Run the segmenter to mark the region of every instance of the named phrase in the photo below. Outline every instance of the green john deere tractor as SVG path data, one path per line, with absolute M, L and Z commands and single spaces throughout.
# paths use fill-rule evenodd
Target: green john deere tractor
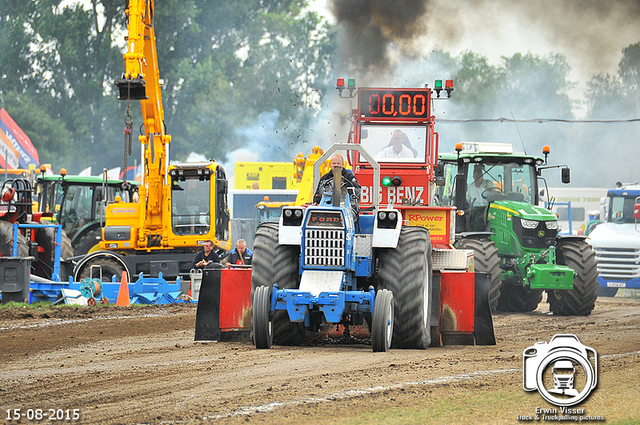
M 548 146 L 544 148 L 544 158 L 513 152 L 510 144 L 465 142 L 456 145 L 456 153 L 440 155 L 436 172 L 438 188 L 437 194 L 440 205 L 452 205 L 458 208 L 458 218 L 456 224 L 456 248 L 474 250 L 476 271 L 489 273 L 493 276 L 489 299 L 492 311 L 523 312 L 535 310 L 542 299 L 543 292 L 547 291 L 547 300 L 553 313 L 557 315 L 589 315 L 594 308 L 598 286 L 595 254 L 583 236 L 560 234 L 556 214 L 540 206 L 538 180 L 545 181 L 541 176 L 542 169 L 561 168 L 563 183 L 569 183 L 570 175 L 568 167 L 547 165 Z
M 107 180 L 102 177 L 92 176 L 78 176 L 68 175 L 64 172 L 60 175 L 38 175 L 36 179 L 36 195 L 38 202 L 38 211 L 53 213 L 54 222 L 62 224 L 63 229 L 71 240 L 74 256 L 85 255 L 100 242 L 102 235 L 102 227 L 104 219 L 104 209 L 107 204 L 114 202 L 117 196 L 128 202 L 138 189 L 137 182 L 131 183 L 120 180 Z

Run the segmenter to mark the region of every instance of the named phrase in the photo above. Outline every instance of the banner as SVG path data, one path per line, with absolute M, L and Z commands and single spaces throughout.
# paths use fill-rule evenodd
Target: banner
M 0 121 L 0 167 L 7 169 L 15 169 L 19 168 L 19 153 L 15 150 L 11 141 L 6 135 L 3 128 L 2 129 L 3 125 Z
M 0 108 L 0 131 L 4 134 L 11 144 L 15 152 L 18 152 L 19 162 L 19 166 L 13 168 L 21 168 L 28 169 L 29 164 L 33 164 L 37 167 L 39 163 L 39 159 L 37 151 L 31 142 L 29 138 L 20 128 L 10 116 L 4 108 Z

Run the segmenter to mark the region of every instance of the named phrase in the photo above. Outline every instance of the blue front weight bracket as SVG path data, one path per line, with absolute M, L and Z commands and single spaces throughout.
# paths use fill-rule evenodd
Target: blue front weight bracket
M 324 315 L 327 322 L 334 323 L 340 322 L 345 311 L 346 304 L 351 303 L 355 305 L 355 310 L 363 312 L 373 312 L 373 308 L 375 299 L 375 291 L 371 286 L 368 292 L 358 291 L 349 291 L 323 292 L 315 296 L 310 293 L 297 290 L 287 289 L 280 290 L 277 285 L 274 284 L 271 303 L 271 312 L 278 310 L 287 310 L 291 322 L 301 322 L 305 321 L 308 311 L 316 306 Z

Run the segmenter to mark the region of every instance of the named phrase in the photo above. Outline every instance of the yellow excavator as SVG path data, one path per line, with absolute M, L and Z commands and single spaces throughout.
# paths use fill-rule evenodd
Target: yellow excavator
M 227 203 L 228 182 L 223 167 L 214 161 L 194 163 L 169 163 L 169 146 L 171 139 L 165 125 L 161 94 L 163 82 L 159 75 L 154 27 L 154 0 L 130 0 L 127 11 L 128 21 L 127 47 L 124 54 L 125 72 L 115 83 L 118 89 L 119 99 L 127 102 L 127 112 L 125 116 L 125 168 L 128 142 L 129 155 L 133 126 L 130 113 L 131 101 L 140 100 L 144 132 L 138 138 L 141 145 L 141 163 L 144 167 L 143 180 L 138 192 L 138 198 L 133 202 L 120 201 L 107 205 L 100 250 L 92 252 L 77 263 L 73 270 L 76 282 L 86 277 L 96 277 L 109 281 L 114 277 L 119 281 L 124 270 L 132 277 L 144 273 L 144 277 L 157 277 L 160 271 L 165 279 L 172 280 L 181 275 L 188 276 L 195 253 L 210 239 L 217 249 L 226 251 L 231 248 L 230 214 Z
M 301 152 L 294 159 L 294 177 L 299 187 L 298 194 L 295 202 L 271 201 L 265 196 L 264 200 L 256 204 L 254 218 L 254 232 L 261 223 L 268 222 L 279 222 L 283 206 L 299 205 L 298 206 L 311 203 L 314 195 L 313 178 L 313 168 L 316 160 L 320 158 L 324 152 L 321 148 L 316 146 L 306 158 Z M 326 160 L 324 164 L 320 165 L 320 170 L 321 176 L 330 170 L 330 160 Z

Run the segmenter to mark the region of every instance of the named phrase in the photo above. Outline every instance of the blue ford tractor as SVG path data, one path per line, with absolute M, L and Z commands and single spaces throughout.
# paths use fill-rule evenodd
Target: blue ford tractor
M 389 347 L 423 349 L 432 344 L 440 345 L 440 329 L 447 326 L 447 308 L 442 308 L 445 297 L 440 294 L 446 279 L 439 279 L 434 283 L 431 237 L 426 227 L 405 226 L 401 210 L 393 207 L 380 207 L 376 195 L 370 207 L 358 214 L 350 202 L 354 193 L 337 180 L 331 193 L 325 192 L 319 205 L 305 207 L 285 206 L 279 223 L 264 223 L 258 229 L 255 237 L 252 278 L 252 333 L 256 347 L 260 349 L 270 348 L 273 343 L 291 345 L 301 342 L 306 330 L 317 331 L 325 323 L 342 324 L 347 334 L 350 325 L 368 324 L 371 334 L 371 344 L 374 352 L 388 351 Z M 354 150 L 367 160 L 374 173 L 372 194 L 380 193 L 380 166 L 360 144 L 334 144 L 315 165 L 321 164 L 337 150 Z M 477 326 L 470 332 L 478 344 L 495 344 L 486 294 L 477 296 L 479 304 L 485 304 L 484 317 L 477 321 L 490 326 Z M 473 310 L 473 270 L 466 269 L 455 272 L 459 275 L 471 275 L 471 310 L 455 313 L 473 320 L 478 310 Z M 314 174 L 314 187 L 318 184 L 318 170 Z M 336 169 L 333 175 L 340 176 L 341 169 Z

